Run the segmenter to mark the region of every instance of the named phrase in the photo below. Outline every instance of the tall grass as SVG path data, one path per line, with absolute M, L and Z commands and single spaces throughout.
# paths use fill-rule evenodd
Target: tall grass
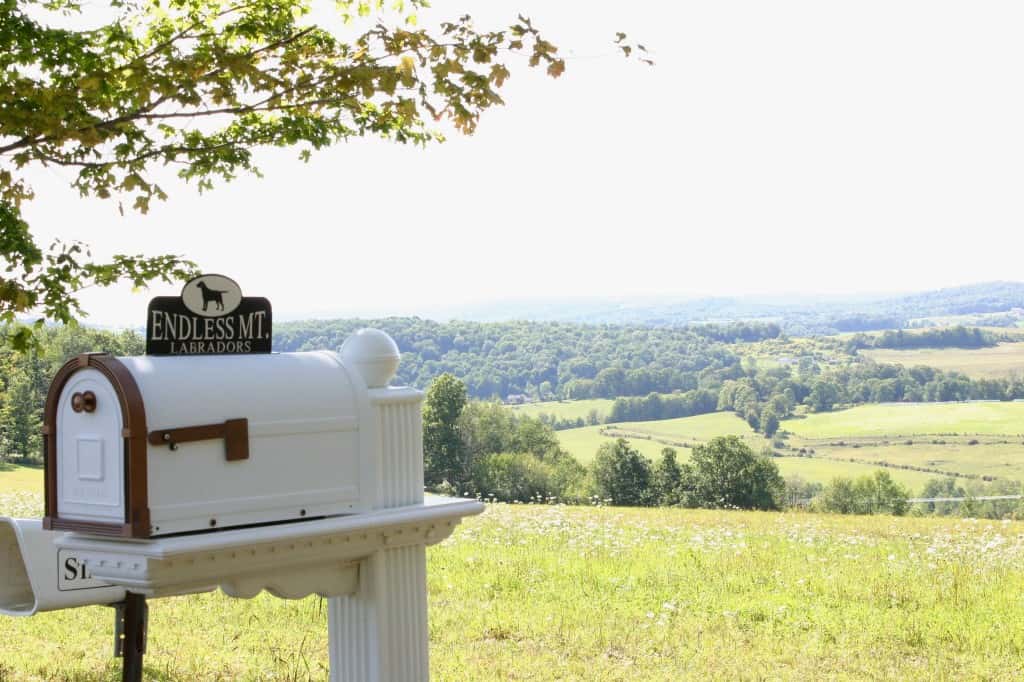
M 459 527 L 451 539 L 429 550 L 431 669 L 434 680 L 485 681 L 502 680 L 855 679 L 1019 679 L 1024 672 L 1024 523 L 825 515 L 498 505 Z M 327 677 L 326 620 L 321 600 L 284 601 L 265 596 L 244 602 L 215 594 L 152 601 L 148 677 L 161 680 L 321 680 Z M 0 680 L 118 680 L 119 665 L 110 658 L 112 611 L 98 607 L 22 619 L 0 619 Z

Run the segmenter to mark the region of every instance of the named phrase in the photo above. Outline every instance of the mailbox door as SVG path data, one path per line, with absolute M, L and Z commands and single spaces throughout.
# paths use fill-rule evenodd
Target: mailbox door
M 73 373 L 61 392 L 57 409 L 56 432 L 56 449 L 57 499 L 60 517 L 64 519 L 119 524 L 125 523 L 125 442 L 122 435 L 124 421 L 118 396 L 108 379 L 96 369 L 88 368 Z M 91 393 L 93 397 L 83 403 L 81 396 Z

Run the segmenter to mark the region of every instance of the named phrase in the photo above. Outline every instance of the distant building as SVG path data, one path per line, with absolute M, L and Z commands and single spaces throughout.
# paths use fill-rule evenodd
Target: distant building
M 521 394 L 510 394 L 506 397 L 505 404 L 515 405 L 524 404 L 529 402 L 528 396 Z

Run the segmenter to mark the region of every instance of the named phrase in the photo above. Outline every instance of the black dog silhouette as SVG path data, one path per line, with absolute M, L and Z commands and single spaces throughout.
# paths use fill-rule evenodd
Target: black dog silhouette
M 203 312 L 207 311 L 208 304 L 213 301 L 216 305 L 218 310 L 224 310 L 223 295 L 227 291 L 214 290 L 210 289 L 204 282 L 197 282 L 196 286 L 202 291 L 203 303 Z

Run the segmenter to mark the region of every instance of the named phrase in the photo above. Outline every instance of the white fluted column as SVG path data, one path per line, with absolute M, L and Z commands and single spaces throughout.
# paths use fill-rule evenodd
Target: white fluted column
M 331 682 L 424 682 L 429 679 L 425 545 L 416 545 L 380 551 L 365 560 L 360 566 L 360 589 L 355 595 L 329 600 L 329 617 Z
M 359 564 L 359 589 L 351 596 L 330 599 L 328 604 L 331 682 L 426 682 L 429 678 L 426 573 L 426 544 L 410 544 L 376 551 Z M 369 392 L 371 409 L 376 413 L 369 421 L 378 428 L 374 438 L 381 450 L 378 473 L 377 509 L 423 504 L 422 393 L 411 389 L 370 388 Z

